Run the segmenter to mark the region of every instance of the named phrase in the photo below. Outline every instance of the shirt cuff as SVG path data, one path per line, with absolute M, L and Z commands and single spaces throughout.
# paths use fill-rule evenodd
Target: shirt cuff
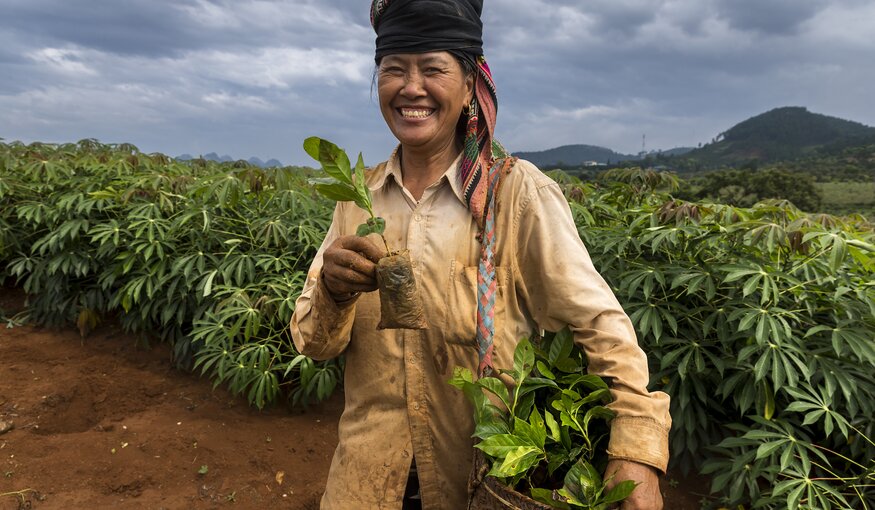
M 309 343 L 306 354 L 315 359 L 326 359 L 335 357 L 341 354 L 347 343 L 349 334 L 348 327 L 352 321 L 358 296 L 339 303 L 335 302 L 326 288 L 321 275 L 318 279 L 311 298 L 311 310 L 314 333 Z
M 351 295 L 346 299 L 337 301 L 333 298 L 325 285 L 323 276 L 320 272 L 314 292 L 313 300 L 316 307 L 321 310 L 328 310 L 333 314 L 337 314 L 341 313 L 350 306 L 354 304 L 360 295 L 360 293 L 355 293 Z
M 607 452 L 610 459 L 628 460 L 652 466 L 664 473 L 666 472 L 669 458 L 668 439 L 668 429 L 662 424 L 652 418 L 631 416 L 615 417 L 611 422 L 610 440 Z

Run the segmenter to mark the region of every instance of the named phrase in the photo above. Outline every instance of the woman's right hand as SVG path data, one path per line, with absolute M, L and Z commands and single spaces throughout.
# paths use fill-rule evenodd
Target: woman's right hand
M 362 292 L 370 292 L 377 289 L 376 272 L 376 263 L 386 255 L 369 240 L 358 236 L 344 236 L 335 240 L 326 250 L 323 255 L 323 266 L 322 271 L 323 283 L 329 294 L 335 302 L 349 301 Z

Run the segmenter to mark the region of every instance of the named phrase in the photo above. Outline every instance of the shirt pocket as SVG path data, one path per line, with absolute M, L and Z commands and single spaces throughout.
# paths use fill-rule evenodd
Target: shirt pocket
M 442 332 L 446 342 L 450 344 L 455 344 L 476 346 L 477 322 L 477 295 L 479 266 L 465 266 L 454 260 L 451 265 L 446 294 L 446 304 Z M 493 343 L 497 343 L 500 324 L 503 319 L 504 301 L 509 272 L 505 268 L 500 266 L 496 268 L 496 278 L 497 288 L 495 302 L 495 326 L 496 336 Z

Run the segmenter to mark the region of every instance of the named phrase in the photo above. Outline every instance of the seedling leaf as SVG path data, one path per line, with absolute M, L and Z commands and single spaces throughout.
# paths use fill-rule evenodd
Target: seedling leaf
M 304 141 L 304 148 L 307 153 L 321 164 L 324 171 L 330 176 L 344 183 L 352 185 L 352 181 L 350 163 L 349 159 L 345 152 L 336 145 L 326 140 L 316 137 L 310 137 Z

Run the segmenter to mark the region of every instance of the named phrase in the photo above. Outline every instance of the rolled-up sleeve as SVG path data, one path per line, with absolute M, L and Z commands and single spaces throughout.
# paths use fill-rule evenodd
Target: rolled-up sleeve
M 330 228 L 309 269 L 307 279 L 302 293 L 296 302 L 290 326 L 294 345 L 300 353 L 315 359 L 322 360 L 336 357 L 343 353 L 349 342 L 355 314 L 355 299 L 339 304 L 332 299 L 324 285 L 321 273 L 323 264 L 323 253 L 330 244 L 343 234 L 340 225 L 343 203 L 338 203 Z
M 557 331 L 567 325 L 572 329 L 575 341 L 586 353 L 590 373 L 610 378 L 613 400 L 609 407 L 617 414 L 612 421 L 608 453 L 611 458 L 631 460 L 652 466 L 664 472 L 668 462 L 668 432 L 670 428 L 669 397 L 664 392 L 648 392 L 649 375 L 646 355 L 640 347 L 631 322 L 609 287 L 596 270 L 578 234 L 568 205 L 558 185 L 552 182 L 541 184 L 525 198 L 514 220 L 514 235 L 518 242 L 516 269 L 517 291 L 540 328 L 550 331 Z

